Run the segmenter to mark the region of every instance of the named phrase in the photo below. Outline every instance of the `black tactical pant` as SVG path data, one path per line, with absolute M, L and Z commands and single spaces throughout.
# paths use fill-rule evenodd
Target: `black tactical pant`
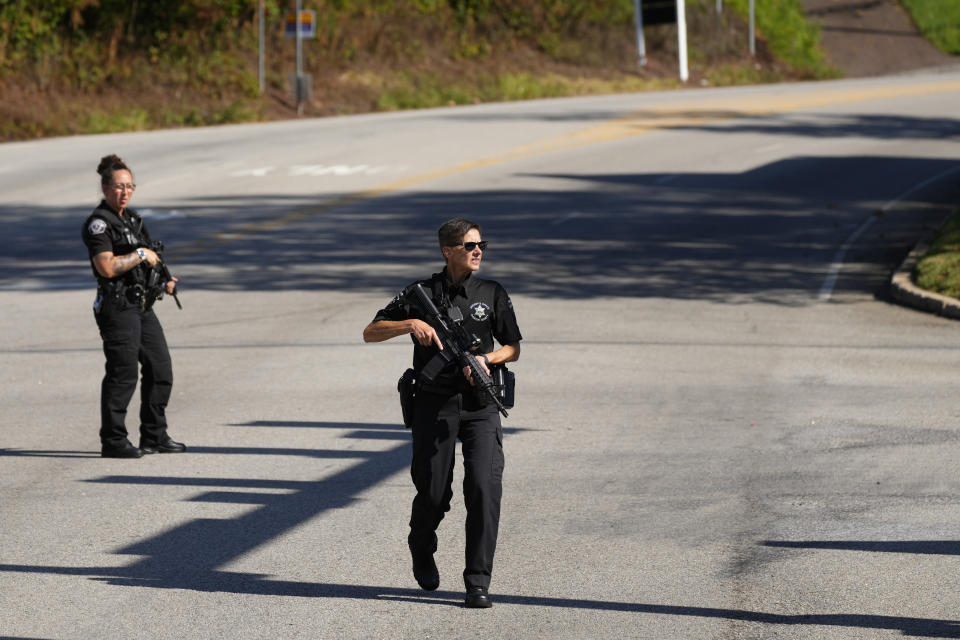
M 438 395 L 420 391 L 416 396 L 412 429 L 413 447 L 411 474 L 417 492 L 413 502 L 408 542 L 413 549 L 433 552 L 436 548 L 436 530 L 451 504 L 456 439 L 461 439 L 464 464 L 463 494 L 467 513 L 464 581 L 467 588 L 478 586 L 489 587 L 498 532 L 504 462 L 500 416 L 494 406 L 481 406 L 471 393 L 448 395 Z
M 138 376 L 138 365 L 142 365 L 140 424 L 141 440 L 151 444 L 159 443 L 167 439 L 165 409 L 172 390 L 172 364 L 162 328 L 152 309 L 144 310 L 122 296 L 110 296 L 103 298 L 95 315 L 103 343 L 103 350 L 106 358 L 105 373 L 101 387 L 101 422 L 100 437 L 102 445 L 108 447 L 121 447 L 127 441 L 128 433 L 125 424 L 127 408 L 136 388 Z

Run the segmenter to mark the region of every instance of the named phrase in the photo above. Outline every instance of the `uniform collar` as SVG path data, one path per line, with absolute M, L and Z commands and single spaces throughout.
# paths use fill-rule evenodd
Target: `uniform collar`
M 473 273 L 469 272 L 465 278 L 460 282 L 456 284 L 453 283 L 445 266 L 440 275 L 442 279 L 444 288 L 449 295 L 455 295 L 462 292 L 465 296 L 467 285 Z
M 137 217 L 135 212 L 131 209 L 129 207 L 125 209 L 122 215 L 115 210 L 107 203 L 105 199 L 102 199 L 98 209 L 106 210 L 112 213 L 122 220 L 131 221 Z

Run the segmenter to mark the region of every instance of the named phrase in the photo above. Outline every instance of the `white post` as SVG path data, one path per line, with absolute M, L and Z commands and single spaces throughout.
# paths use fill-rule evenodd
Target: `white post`
M 261 95 L 265 90 L 265 38 L 264 15 L 264 0 L 259 0 L 258 7 L 259 50 L 258 63 L 259 88 Z
M 647 62 L 645 52 L 645 43 L 643 29 L 643 24 L 641 0 L 634 0 L 635 18 L 635 23 L 637 43 L 639 63 L 640 66 L 645 66 Z
M 676 0 L 677 14 L 678 40 L 679 66 L 679 77 L 682 82 L 686 82 L 689 78 L 687 59 L 687 45 L 685 15 L 685 0 Z
M 722 13 L 722 0 L 716 0 L 716 10 L 718 14 Z
M 750 0 L 749 5 L 749 48 L 751 56 L 755 56 L 756 52 L 755 35 L 755 0 Z

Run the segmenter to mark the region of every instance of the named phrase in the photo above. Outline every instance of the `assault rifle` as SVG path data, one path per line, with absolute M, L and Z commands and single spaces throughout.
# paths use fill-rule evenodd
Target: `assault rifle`
M 456 361 L 461 368 L 470 367 L 471 378 L 478 393 L 486 393 L 496 404 L 499 411 L 506 418 L 509 414 L 497 394 L 497 386 L 491 377 L 486 373 L 473 352 L 480 347 L 479 337 L 468 333 L 462 326 L 463 316 L 459 308 L 451 305 L 447 312 L 446 318 L 440 313 L 419 282 L 412 287 L 416 297 L 414 302 L 426 316 L 427 320 L 436 330 L 443 347 L 427 364 L 419 374 L 430 383 L 448 363 Z
M 172 280 L 172 276 L 162 257 L 162 253 L 164 249 L 163 242 L 156 241 L 147 246 L 156 253 L 159 259 L 156 265 L 150 269 L 145 288 L 146 294 L 143 299 L 145 305 L 149 301 L 161 299 L 165 291 L 165 287 L 166 283 Z M 174 285 L 173 291 L 170 295 L 174 298 L 178 309 L 183 309 L 176 292 L 176 285 Z

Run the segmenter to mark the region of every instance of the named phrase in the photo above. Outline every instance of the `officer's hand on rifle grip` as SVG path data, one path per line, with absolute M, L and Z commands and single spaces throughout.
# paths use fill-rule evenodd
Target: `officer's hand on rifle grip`
M 414 319 L 410 321 L 411 323 L 411 332 L 416 340 L 423 346 L 429 346 L 434 343 L 440 350 L 444 349 L 442 343 L 434 328 L 422 320 Z
M 176 283 L 178 282 L 178 278 L 171 276 L 171 280 L 168 281 L 165 285 L 165 290 L 168 295 L 173 295 L 176 288 Z
M 486 355 L 482 355 L 477 356 L 477 361 L 486 374 L 489 376 L 491 375 L 488 365 L 489 361 Z M 472 373 L 470 368 L 468 365 L 467 367 L 463 367 L 462 372 L 465 377 L 472 386 L 476 386 L 472 378 Z
M 142 248 L 144 255 L 144 260 L 150 267 L 154 267 L 159 262 L 159 258 L 157 254 L 152 250 L 148 248 Z

